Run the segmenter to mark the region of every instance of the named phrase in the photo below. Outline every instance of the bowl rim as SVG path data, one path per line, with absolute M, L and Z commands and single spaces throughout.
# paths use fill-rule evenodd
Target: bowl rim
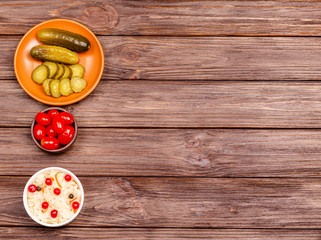
M 52 19 L 44 21 L 38 24 L 37 24 L 27 31 L 24 35 L 20 40 L 15 50 L 14 59 L 14 70 L 16 78 L 19 84 L 26 93 L 32 98 L 42 103 L 53 106 L 63 106 L 73 104 L 82 100 L 92 93 L 99 83 L 102 77 L 104 70 L 105 61 L 103 48 L 96 35 L 86 26 L 74 20 L 67 19 L 61 18 L 54 18 L 56 19 Z M 98 79 L 90 90 L 86 93 L 78 98 L 64 102 L 61 102 L 55 103 L 45 100 L 42 99 L 30 93 L 27 88 L 23 85 L 17 73 L 17 66 L 18 50 L 19 50 L 22 43 L 27 36 L 36 28 L 50 22 L 54 22 L 56 21 L 60 21 L 71 22 L 84 28 L 92 35 L 97 42 L 98 47 L 102 57 L 102 66 L 99 73 Z
M 44 148 L 40 145 L 38 141 L 34 136 L 33 130 L 35 125 L 36 125 L 36 120 L 35 120 L 37 113 L 35 116 L 32 122 L 31 127 L 31 135 L 34 142 L 39 148 L 47 152 L 52 153 L 60 153 L 68 149 L 75 141 L 77 137 L 78 133 L 78 125 L 76 120 L 74 116 L 69 112 L 65 109 L 60 107 L 51 107 L 44 109 L 39 112 L 47 112 L 51 110 L 56 110 L 66 112 L 72 115 L 72 116 L 74 120 L 73 127 L 74 125 L 75 133 L 73 139 L 66 145 L 60 148 L 55 149 L 53 150 L 49 150 Z
M 48 167 L 38 171 L 30 177 L 25 186 L 23 193 L 23 201 L 24 207 L 26 211 L 30 218 L 39 224 L 48 227 L 60 227 L 68 224 L 74 220 L 77 217 L 81 210 L 83 206 L 84 202 L 84 192 L 83 187 L 80 181 L 75 174 L 68 170 L 60 167 Z M 82 197 L 78 211 L 76 213 L 73 217 L 66 221 L 61 223 L 55 224 L 50 224 L 42 222 L 34 216 L 32 214 L 29 209 L 27 202 L 27 199 L 28 187 L 37 176 L 42 173 L 51 170 L 60 170 L 67 173 L 73 177 L 77 183 L 81 191 Z

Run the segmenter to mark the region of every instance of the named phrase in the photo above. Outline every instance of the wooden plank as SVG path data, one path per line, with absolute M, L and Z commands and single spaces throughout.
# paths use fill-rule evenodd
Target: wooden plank
M 99 39 L 104 49 L 105 55 L 105 70 L 102 78 L 111 80 L 118 79 L 175 80 L 321 80 L 321 75 L 320 57 L 321 53 L 321 38 L 313 38 L 245 37 L 234 38 L 228 37 L 155 37 L 101 36 Z M 0 47 L 4 50 L 0 57 L 0 79 L 15 79 L 14 71 L 12 63 L 15 49 L 21 36 L 0 37 Z
M 240 229 L 236 230 L 224 229 L 225 230 L 217 229 L 166 229 L 144 228 L 74 228 L 68 227 L 52 229 L 36 227 L 0 227 L 0 238 L 5 239 L 9 237 L 12 239 L 39 240 L 48 239 L 48 240 L 71 239 L 120 239 L 141 240 L 145 239 L 154 240 L 166 239 L 171 240 L 200 239 L 204 240 L 208 239 L 225 240 L 289 240 L 320 240 L 320 230 L 244 230 Z
M 84 100 L 76 104 L 66 107 L 77 119 L 80 127 L 131 127 L 204 128 L 208 127 L 229 128 L 319 128 L 321 120 L 321 84 L 317 82 L 234 82 L 230 81 L 222 82 L 203 82 L 195 81 L 191 82 L 169 81 L 154 82 L 148 81 L 102 81 L 93 93 Z M 36 113 L 46 107 L 28 97 L 15 81 L 2 81 L 0 91 L 0 126 L 21 126 L 29 127 Z
M 320 57 L 321 53 L 321 38 L 316 38 L 244 37 L 240 38 L 222 37 L 100 37 L 104 50 L 106 56 L 105 61 L 105 70 L 104 79 L 137 79 L 160 80 L 321 80 L 321 75 Z
M 213 228 L 294 228 L 311 229 L 320 228 L 321 221 L 320 217 L 321 211 L 320 206 L 321 202 L 319 191 L 321 187 L 320 179 L 288 179 L 240 178 L 234 179 L 228 178 L 224 179 L 198 178 L 147 178 L 143 177 L 133 178 L 80 177 L 80 181 L 83 183 L 85 192 L 85 203 L 81 212 L 75 221 L 69 226 L 140 227 L 181 227 L 188 228 L 192 227 Z M 12 177 L 0 177 L 0 226 L 33 226 L 37 225 L 27 215 L 23 208 L 22 199 L 22 190 L 29 177 L 10 176 Z
M 292 1 L 288 0 L 272 1 L 159 1 L 101 0 L 82 2 L 57 0 L 53 2 L 37 0 L 20 1 L 2 0 L 0 6 L 0 13 L 1 19 L 0 34 L 23 34 L 34 25 L 48 19 L 59 18 L 66 18 L 76 20 L 90 27 L 96 34 L 117 35 L 231 35 L 258 35 L 262 36 L 271 35 L 296 36 L 320 36 L 321 23 L 318 17 L 321 5 L 319 1 Z
M 195 177 L 199 176 L 212 177 L 321 177 L 321 132 L 314 130 L 219 130 L 151 129 L 110 129 L 92 128 L 80 129 L 78 139 L 70 150 L 60 155 L 50 155 L 38 149 L 31 139 L 29 128 L 20 129 L 14 128 L 0 128 L 0 175 L 32 175 L 35 170 L 55 165 L 76 171 L 83 176 L 97 176 L 101 175 L 118 176 L 188 176 Z

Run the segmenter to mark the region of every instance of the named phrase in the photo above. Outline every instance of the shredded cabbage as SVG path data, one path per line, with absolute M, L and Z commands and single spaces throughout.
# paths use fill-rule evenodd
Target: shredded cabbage
M 59 170 L 52 170 L 39 174 L 32 183 L 33 184 L 42 188 L 41 191 L 32 192 L 28 192 L 27 197 L 28 206 L 32 214 L 41 221 L 48 224 L 55 224 L 64 222 L 72 218 L 75 213 L 72 204 L 73 200 L 81 203 L 81 191 L 78 185 L 74 179 L 68 182 L 64 178 L 67 173 Z M 56 218 L 52 218 L 50 212 L 55 209 L 59 212 Z M 52 178 L 52 185 L 49 186 L 45 184 L 45 178 Z M 46 209 L 42 208 L 42 202 L 48 202 L 50 206 Z M 61 191 L 60 195 L 54 194 L 54 189 L 58 187 Z M 74 195 L 73 199 L 68 198 L 70 194 Z

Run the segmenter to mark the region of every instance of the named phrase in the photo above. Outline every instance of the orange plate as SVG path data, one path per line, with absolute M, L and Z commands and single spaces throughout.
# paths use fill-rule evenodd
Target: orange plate
M 98 84 L 102 75 L 104 68 L 104 56 L 102 47 L 97 38 L 87 27 L 75 21 L 64 19 L 55 19 L 43 22 L 37 25 L 28 31 L 20 41 L 16 49 L 14 60 L 14 68 L 17 79 L 19 83 L 26 93 L 36 100 L 45 104 L 58 106 L 72 104 L 82 100 L 92 92 Z M 78 53 L 79 57 L 79 63 L 85 67 L 85 74 L 83 78 L 87 81 L 87 86 L 81 93 L 73 93 L 66 97 L 63 96 L 58 98 L 51 97 L 46 95 L 41 85 L 34 82 L 31 78 L 32 71 L 39 65 L 43 63 L 32 58 L 29 53 L 32 47 L 41 44 L 37 39 L 37 32 L 44 28 L 56 28 L 66 30 L 80 34 L 86 37 L 91 42 L 91 48 L 87 51 L 82 53 Z

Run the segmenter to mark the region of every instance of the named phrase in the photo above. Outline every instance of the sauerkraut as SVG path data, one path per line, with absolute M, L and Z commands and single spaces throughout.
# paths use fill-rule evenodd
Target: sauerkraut
M 81 202 L 81 190 L 75 179 L 71 178 L 71 181 L 66 181 L 64 177 L 68 174 L 60 170 L 50 170 L 40 174 L 36 177 L 32 183 L 33 184 L 38 187 L 38 190 L 34 192 L 27 192 L 27 203 L 31 214 L 37 218 L 41 221 L 48 224 L 55 224 L 62 223 L 69 220 L 71 218 L 76 214 L 79 209 L 75 209 L 71 206 L 74 201 Z M 58 213 L 57 217 L 51 217 L 51 211 L 56 209 Z M 50 178 L 52 181 L 52 185 L 47 185 L 45 182 L 46 178 Z M 49 203 L 49 207 L 45 210 L 41 205 L 45 202 Z M 61 189 L 61 194 L 57 195 L 53 192 L 56 188 Z

